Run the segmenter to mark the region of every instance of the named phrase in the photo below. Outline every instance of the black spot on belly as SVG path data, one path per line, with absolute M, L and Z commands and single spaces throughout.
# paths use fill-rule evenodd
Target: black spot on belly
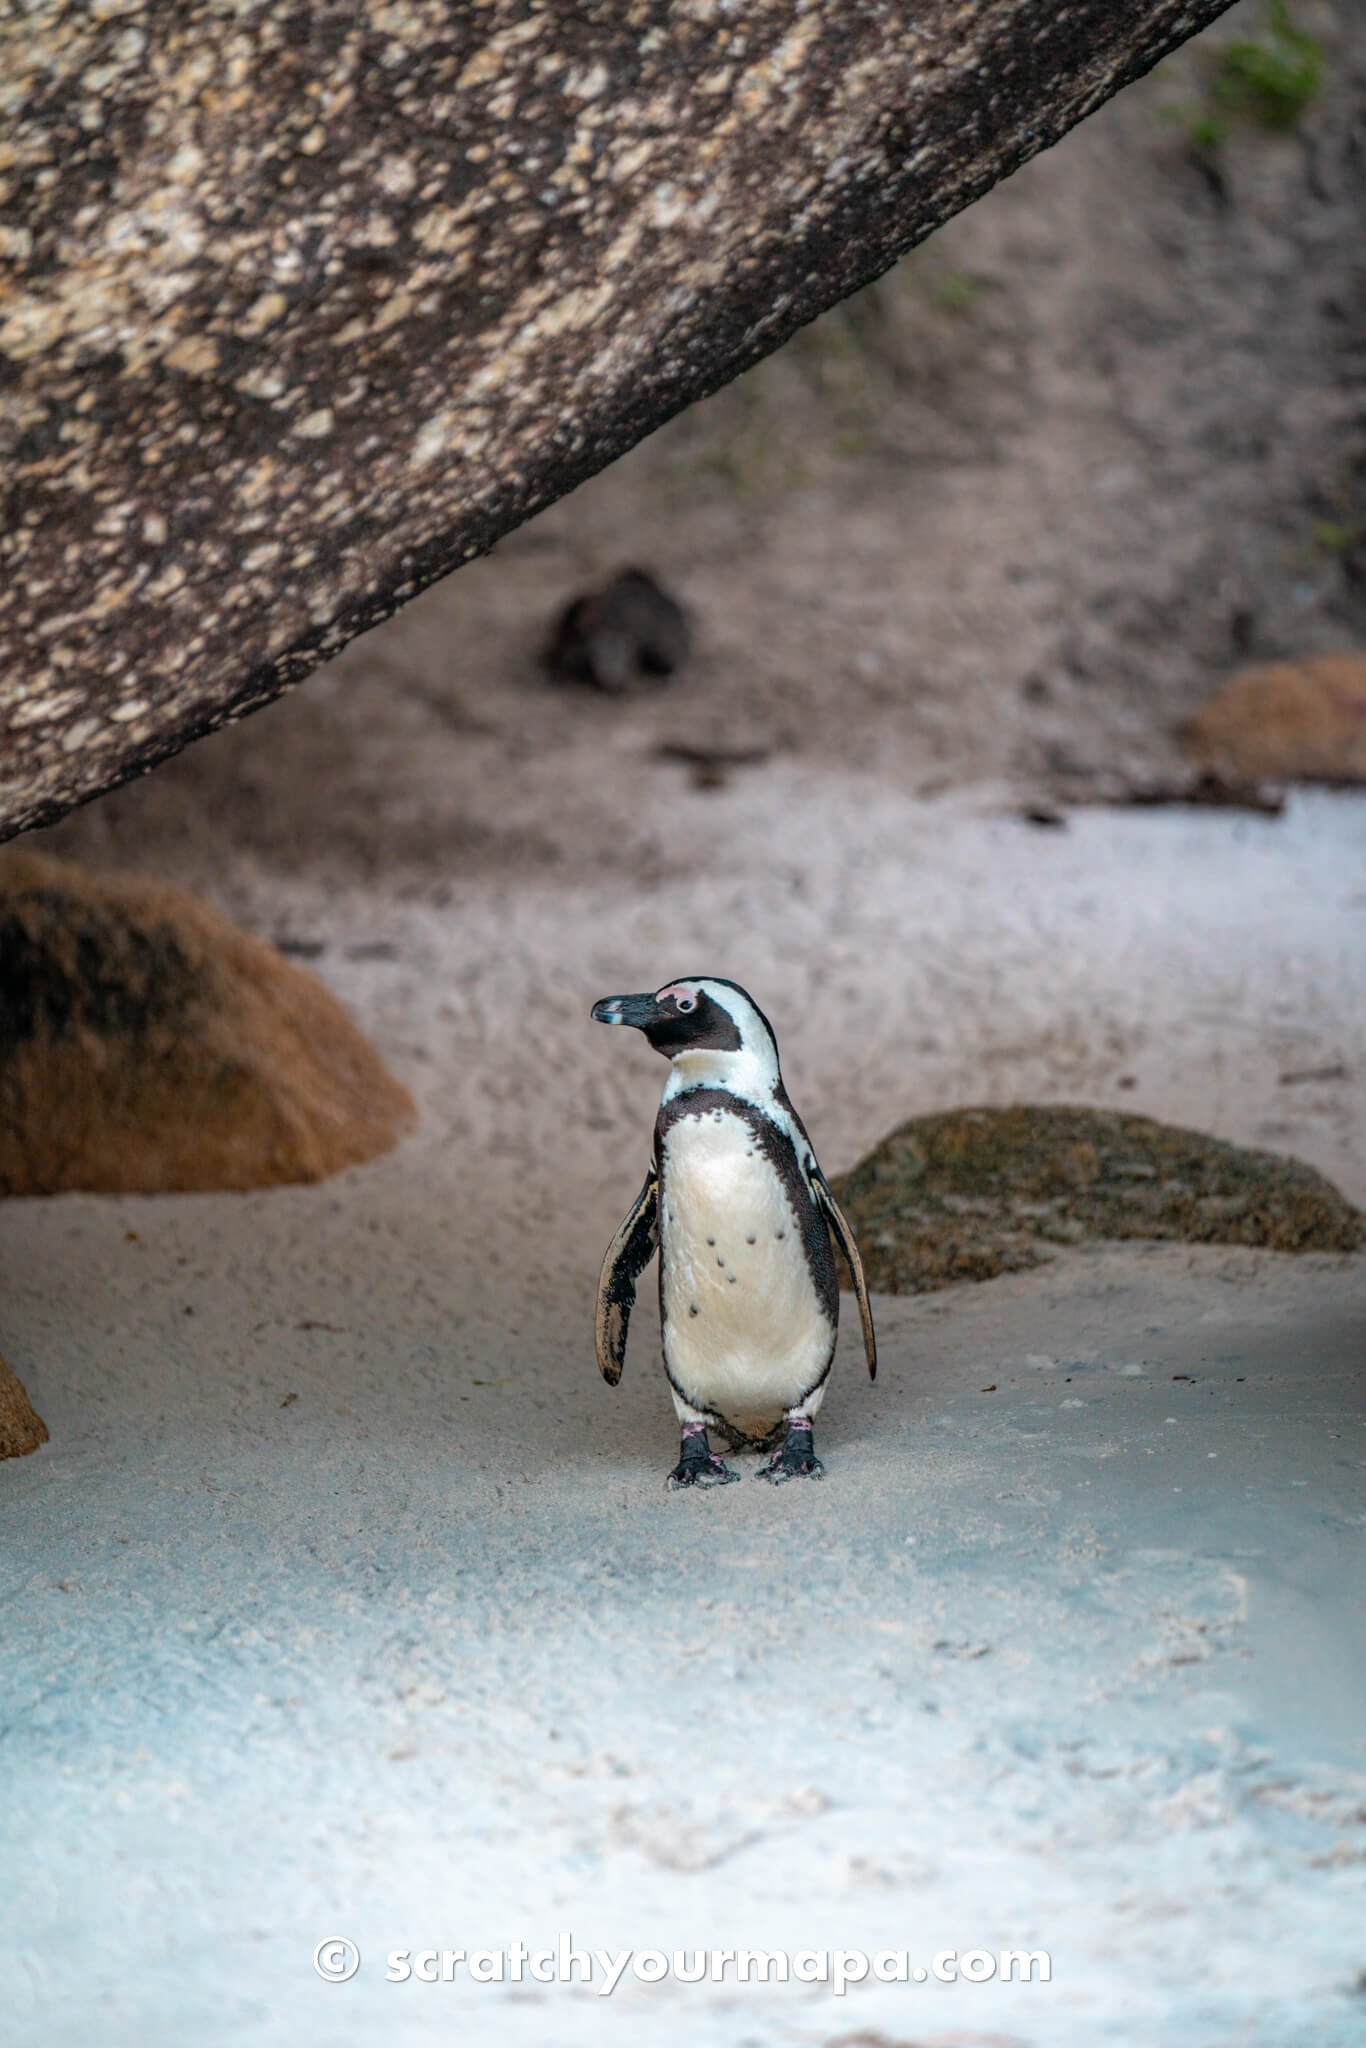
M 696 1317 L 699 1313 L 699 1307 L 695 1304 L 691 1304 L 689 1310 L 689 1315 L 692 1317 Z
M 699 1086 L 687 1089 L 661 1106 L 656 1125 L 656 1142 L 664 1167 L 661 1207 L 667 1202 L 669 1137 L 675 1125 L 722 1113 L 746 1127 L 747 1149 L 756 1157 L 763 1157 L 776 1173 L 786 1197 L 821 1308 L 832 1325 L 838 1314 L 838 1285 L 828 1225 L 814 1197 L 804 1165 L 807 1148 L 797 1149 L 788 1133 L 755 1104 L 719 1088 Z M 775 1231 L 769 1241 L 784 1242 L 794 1231 L 787 1227 Z
M 709 1247 L 715 1247 L 716 1241 L 714 1237 L 708 1237 L 706 1241 Z
M 753 1233 L 746 1236 L 746 1243 L 753 1246 L 756 1242 L 756 1237 Z
M 724 1268 L 725 1262 L 723 1258 L 718 1256 L 717 1262 L 718 1268 Z

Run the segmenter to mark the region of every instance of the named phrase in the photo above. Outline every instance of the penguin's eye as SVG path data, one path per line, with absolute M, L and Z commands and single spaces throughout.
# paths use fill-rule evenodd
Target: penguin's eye
M 695 996 L 688 994 L 680 994 L 675 1000 L 675 1007 L 678 1012 L 684 1014 L 693 1012 L 697 1006 L 697 1000 Z

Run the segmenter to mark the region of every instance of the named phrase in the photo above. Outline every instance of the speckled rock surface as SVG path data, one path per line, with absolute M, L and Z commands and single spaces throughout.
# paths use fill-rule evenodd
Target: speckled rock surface
M 858 1236 L 870 1284 L 887 1292 L 925 1293 L 961 1280 L 981 1280 L 1039 1264 L 1054 1246 L 1100 1240 L 1144 1239 L 1255 1246 L 1286 1252 L 1355 1251 L 1363 1242 L 1362 1217 L 1321 1174 L 1297 1160 L 1232 1144 L 1142 1116 L 1064 1106 L 963 1109 L 909 1120 L 837 1183 L 837 1194 Z
M 74 866 L 16 852 L 0 859 L 0 1195 L 41 1195 L 73 1190 L 126 1193 L 229 1190 L 315 1181 L 390 1150 L 415 1119 L 411 1099 L 345 1012 L 315 978 L 177 887 L 143 878 L 95 878 Z
M 886 0 L 757 0 L 739 17 L 719 0 L 637 0 L 597 15 L 498 0 L 480 8 L 417 0 L 369 8 L 46 0 L 15 30 L 0 98 L 0 249 L 10 269 L 0 321 L 0 458 L 9 481 L 0 600 L 0 831 L 41 823 L 296 682 L 339 647 L 848 293 L 1222 10 L 1223 0 L 1079 0 L 1042 10 L 1019 0 L 937 0 L 911 11 Z
M 47 1427 L 31 1405 L 23 1384 L 0 1356 L 0 1460 L 26 1456 L 49 1440 Z

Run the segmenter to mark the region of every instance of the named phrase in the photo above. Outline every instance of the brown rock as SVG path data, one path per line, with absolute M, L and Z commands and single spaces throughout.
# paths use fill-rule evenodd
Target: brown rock
M 235 1189 L 317 1180 L 389 1150 L 415 1120 L 411 1099 L 330 994 L 314 978 L 177 887 L 136 877 L 103 878 L 43 857 L 14 853 L 0 860 L 0 1194 L 33 1195 L 63 1191 L 142 1192 Z
M 1257 1246 L 1287 1252 L 1355 1250 L 1366 1240 L 1362 1217 L 1320 1174 L 1297 1160 L 1241 1147 L 1140 1116 L 1075 1107 L 965 1109 L 908 1120 L 836 1184 L 837 1196 L 856 1234 L 872 1288 L 915 1293 L 1034 1266 L 1049 1256 L 1047 1245 L 1136 1238 Z
M 48 1440 L 49 1433 L 42 1419 L 32 1407 L 23 1384 L 0 1357 L 0 1459 L 17 1458 L 31 1453 Z
M 1366 781 L 1366 654 L 1342 653 L 1249 669 L 1235 676 L 1203 706 L 1186 731 L 1186 744 L 1196 759 L 1215 772 L 1237 779 L 1306 780 L 1341 784 Z

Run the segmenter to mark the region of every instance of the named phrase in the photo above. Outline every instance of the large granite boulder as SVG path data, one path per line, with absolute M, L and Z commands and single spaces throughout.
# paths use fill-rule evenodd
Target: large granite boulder
M 0 100 L 0 462 L 4 571 L 0 579 L 0 837 L 46 820 L 299 681 L 346 642 L 886 268 L 897 256 L 1222 11 L 1227 0 L 916 0 L 626 1 L 582 9 L 525 0 L 397 0 L 379 9 L 340 0 L 182 0 L 41 0 L 10 39 Z

